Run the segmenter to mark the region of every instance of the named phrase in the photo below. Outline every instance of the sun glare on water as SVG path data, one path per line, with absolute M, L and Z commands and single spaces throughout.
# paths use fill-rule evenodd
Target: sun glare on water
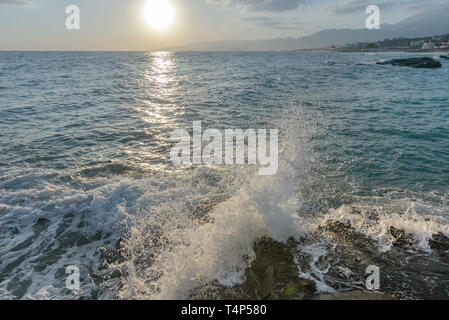
M 171 4 L 169 0 L 147 0 L 147 1 L 143 9 L 143 14 L 146 21 L 150 26 L 156 29 L 163 29 L 168 27 L 174 22 L 175 16 L 175 7 Z

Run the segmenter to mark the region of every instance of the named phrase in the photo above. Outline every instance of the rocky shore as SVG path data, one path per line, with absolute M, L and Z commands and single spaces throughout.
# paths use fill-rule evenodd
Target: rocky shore
M 317 290 L 315 282 L 311 280 L 298 277 L 298 269 L 294 261 L 294 257 L 290 249 L 290 244 L 279 243 L 269 238 L 263 238 L 256 244 L 254 249 L 257 256 L 245 273 L 246 279 L 245 283 L 233 288 L 232 293 L 224 294 L 224 298 L 229 299 L 260 300 L 397 300 L 392 296 L 376 292 L 371 292 L 359 290 L 326 294 L 317 294 Z
M 402 66 L 416 68 L 441 68 L 442 64 L 434 59 L 429 57 L 421 57 L 417 58 L 414 58 L 396 59 L 386 61 L 382 61 L 376 63 L 379 65 L 385 65 Z

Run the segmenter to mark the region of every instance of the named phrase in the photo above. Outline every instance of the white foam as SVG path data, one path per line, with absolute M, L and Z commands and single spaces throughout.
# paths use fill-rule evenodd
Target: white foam
M 449 236 L 449 222 L 447 214 L 440 214 L 434 207 L 431 214 L 427 214 L 422 210 L 418 210 L 416 204 L 407 200 L 392 200 L 381 205 L 360 203 L 349 206 L 344 205 L 337 209 L 332 209 L 322 220 L 319 224 L 323 225 L 328 221 L 338 221 L 350 226 L 359 232 L 370 238 L 376 242 L 380 251 L 383 252 L 390 251 L 396 238 L 391 234 L 390 227 L 400 230 L 404 230 L 406 234 L 411 235 L 416 243 L 416 248 L 430 252 L 429 240 L 435 235 L 439 233 Z M 377 214 L 375 219 L 368 213 L 373 213 Z M 353 207 L 358 208 L 359 212 L 354 212 Z
M 163 234 L 169 244 L 164 246 L 151 267 L 141 269 L 136 264 L 137 260 L 133 259 L 125 264 L 128 275 L 125 280 L 124 286 L 120 293 L 120 298 L 155 299 L 186 299 L 192 291 L 215 280 L 226 286 L 234 285 L 243 281 L 244 271 L 254 257 L 253 246 L 256 240 L 267 235 L 280 242 L 285 242 L 291 237 L 299 237 L 305 233 L 297 214 L 301 206 L 297 193 L 297 187 L 306 171 L 306 150 L 299 142 L 305 133 L 301 131 L 306 125 L 290 115 L 290 122 L 283 122 L 283 129 L 287 128 L 284 138 L 289 144 L 281 144 L 279 172 L 274 176 L 257 176 L 246 172 L 246 182 L 235 192 L 233 197 L 215 206 L 208 216 L 210 223 L 196 223 L 186 220 L 179 211 L 171 212 L 171 218 L 158 223 L 158 217 L 162 214 L 153 212 L 138 218 L 131 217 L 131 234 L 127 249 L 136 254 L 143 246 L 144 233 L 148 226 L 158 224 L 163 230 Z M 245 174 L 240 172 L 240 176 Z
M 109 271 L 120 270 L 125 272 L 120 292 L 114 279 L 101 298 L 148 299 L 188 299 L 195 290 L 213 281 L 217 281 L 226 287 L 244 282 L 244 271 L 255 257 L 254 242 L 264 236 L 269 236 L 278 241 L 285 242 L 291 237 L 298 239 L 317 232 L 327 221 L 338 221 L 348 224 L 377 243 L 381 252 L 390 250 L 394 240 L 390 232 L 392 226 L 414 236 L 418 248 L 429 250 L 429 238 L 440 232 L 449 237 L 447 207 L 436 210 L 434 205 L 426 212 L 424 205 L 408 200 L 371 203 L 364 198 L 354 204 L 362 213 L 358 214 L 347 206 L 309 216 L 301 215 L 302 201 L 299 189 L 309 177 L 310 146 L 308 140 L 316 129 L 304 116 L 301 109 L 293 109 L 276 125 L 281 131 L 281 137 L 278 174 L 274 176 L 257 176 L 254 168 L 205 167 L 135 179 L 120 177 L 109 179 L 101 178 L 78 182 L 84 188 L 64 187 L 47 182 L 56 173 L 38 170 L 12 173 L 0 182 L 0 207 L 2 230 L 18 228 L 19 233 L 11 237 L 9 232 L 0 235 L 1 269 L 22 255 L 26 256 L 13 272 L 22 279 L 33 279 L 24 297 L 30 299 L 74 298 L 64 289 L 65 279 L 57 274 L 68 265 L 79 265 L 85 277 L 80 295 L 88 296 L 97 288 L 88 275 L 90 270 L 97 271 L 99 247 L 111 248 L 119 237 L 129 236 L 123 246 L 132 257 L 124 262 L 111 264 Z M 57 262 L 40 272 L 34 272 L 34 259 L 59 247 L 60 242 L 55 233 L 68 214 L 72 215 L 63 233 L 80 233 L 89 238 L 101 230 L 105 238 L 78 247 L 72 246 L 59 256 Z M 297 271 L 300 276 L 314 280 L 320 292 L 333 292 L 332 288 L 324 281 L 327 269 L 317 268 L 317 261 L 328 253 L 318 244 L 299 248 L 311 261 L 311 273 Z M 27 247 L 15 252 L 10 250 L 34 235 L 33 227 L 39 218 L 49 219 L 49 226 Z M 8 289 L 11 278 L 0 283 L 0 298 L 8 299 L 14 296 Z M 377 219 L 371 219 L 369 213 L 375 208 Z
M 299 270 L 299 275 L 300 277 L 314 281 L 316 285 L 316 293 L 332 293 L 336 291 L 333 288 L 326 284 L 324 277 L 328 272 L 330 268 L 330 265 L 326 266 L 326 268 L 321 268 L 317 266 L 318 261 L 323 257 L 327 256 L 327 250 L 322 244 L 318 243 L 314 243 L 309 245 L 299 246 L 298 249 L 309 256 L 311 260 L 310 266 L 311 268 L 311 272 L 305 272 L 300 269 L 298 261 L 295 261 L 298 266 Z

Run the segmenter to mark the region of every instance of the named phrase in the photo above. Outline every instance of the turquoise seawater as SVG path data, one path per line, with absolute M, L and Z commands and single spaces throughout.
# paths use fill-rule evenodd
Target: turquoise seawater
M 149 298 L 201 298 L 207 287 L 219 298 L 221 290 L 210 288 L 218 285 L 230 289 L 245 282 L 245 270 L 255 258 L 254 244 L 264 236 L 287 244 L 297 264 L 299 275 L 317 283 L 317 293 L 339 291 L 364 287 L 365 267 L 376 264 L 381 270 L 381 291 L 404 298 L 449 298 L 449 63 L 442 60 L 443 68 L 430 70 L 376 65 L 377 60 L 415 56 L 411 53 L 344 53 L 304 52 L 204 53 L 0 52 L 0 299 L 35 298 Z M 253 166 L 173 166 L 170 161 L 171 134 L 177 127 L 191 130 L 193 121 L 202 121 L 203 129 L 280 129 L 279 173 L 271 177 L 257 176 Z M 66 269 L 70 265 L 79 266 L 81 274 L 81 291 L 73 293 L 65 287 Z

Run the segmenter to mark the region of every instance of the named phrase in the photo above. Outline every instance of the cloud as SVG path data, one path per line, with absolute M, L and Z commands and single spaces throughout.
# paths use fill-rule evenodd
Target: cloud
M 418 10 L 425 9 L 429 7 L 429 5 L 437 5 L 448 1 L 443 0 L 404 0 L 400 1 L 396 0 L 380 0 L 376 1 L 370 0 L 371 1 L 363 0 L 340 0 L 338 4 L 325 6 L 322 11 L 328 15 L 335 15 L 348 14 L 356 12 L 364 12 L 366 8 L 370 5 L 375 5 L 379 6 L 381 10 L 384 9 L 397 8 L 409 10 Z
M 297 30 L 300 28 L 301 24 L 297 22 L 289 22 L 273 17 L 267 16 L 267 14 L 274 14 L 286 12 L 298 9 L 299 5 L 307 1 L 308 0 L 205 0 L 210 3 L 222 4 L 227 7 L 233 7 L 243 11 L 245 16 L 241 19 L 256 27 L 283 30 Z M 250 16 L 247 14 L 253 14 Z
M 213 3 L 222 3 L 228 6 L 236 7 L 241 8 L 249 12 L 281 12 L 294 10 L 298 8 L 299 4 L 303 2 L 302 0 L 207 0 L 208 2 Z
M 282 23 L 278 20 L 270 17 L 254 16 L 252 17 L 248 17 L 241 19 L 244 21 L 250 22 L 252 24 L 261 27 L 271 27 L 280 25 Z
M 33 3 L 29 1 L 25 0 L 0 0 L 0 5 L 10 5 L 26 7 L 33 6 Z
M 255 26 L 263 28 L 267 28 L 283 30 L 298 30 L 299 28 L 302 24 L 298 22 L 288 23 L 281 22 L 281 21 L 275 18 L 266 16 L 253 16 L 249 17 L 246 17 L 242 19 L 242 20 L 250 23 Z

